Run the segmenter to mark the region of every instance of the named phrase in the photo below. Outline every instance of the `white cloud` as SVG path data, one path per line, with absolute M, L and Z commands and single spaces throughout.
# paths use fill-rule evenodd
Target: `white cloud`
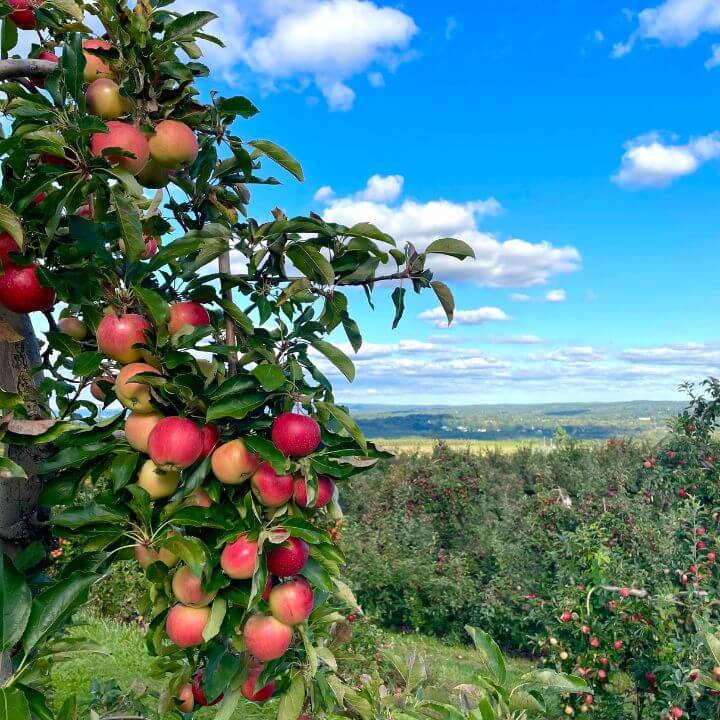
M 622 351 L 618 356 L 624 360 L 634 363 L 644 363 L 662 365 L 691 366 L 703 366 L 720 365 L 720 345 L 716 344 L 694 343 L 686 343 L 684 344 L 670 344 L 653 347 L 637 348 L 629 348 Z
M 641 136 L 627 143 L 626 148 L 621 160 L 621 167 L 611 180 L 621 187 L 637 188 L 669 186 L 674 180 L 694 173 L 706 162 L 720 157 L 720 132 L 714 132 L 707 135 L 694 138 L 685 144 L 664 142 L 657 133 Z
M 368 74 L 368 80 L 371 85 L 376 88 L 385 87 L 385 80 L 384 75 L 380 72 L 372 72 Z
M 490 337 L 484 339 L 485 342 L 502 345 L 504 344 L 511 345 L 526 345 L 543 344 L 545 340 L 535 335 L 529 334 L 524 335 Z
M 368 180 L 366 188 L 357 195 L 358 199 L 379 203 L 392 202 L 398 199 L 402 192 L 404 183 L 404 176 L 398 175 L 382 176 L 376 173 Z
M 323 203 L 328 201 L 334 197 L 334 191 L 332 187 L 328 185 L 319 188 L 316 192 L 313 198 L 315 202 Z
M 551 276 L 561 273 L 575 272 L 580 269 L 581 257 L 577 249 L 571 246 L 557 247 L 547 242 L 533 243 L 520 239 L 501 240 L 497 236 L 480 230 L 479 224 L 484 216 L 500 214 L 502 207 L 495 198 L 460 203 L 442 199 L 425 202 L 400 198 L 401 184 L 393 186 L 399 193 L 391 200 L 370 199 L 371 180 L 365 190 L 350 196 L 332 199 L 322 213 L 326 220 L 350 226 L 365 221 L 373 223 L 387 232 L 400 243 L 410 242 L 422 251 L 432 240 L 443 237 L 456 237 L 468 243 L 475 251 L 476 259 L 462 262 L 445 256 L 433 255 L 427 263 L 440 279 L 455 280 L 493 287 L 526 287 L 546 284 Z
M 692 43 L 703 33 L 720 33 L 720 0 L 666 0 L 655 7 L 646 8 L 637 14 L 637 26 L 626 42 L 614 44 L 612 57 L 619 58 L 631 52 L 637 42 L 643 40 L 657 41 L 663 46 L 685 47 Z
M 511 318 L 501 309 L 494 307 L 482 307 L 474 310 L 456 310 L 454 314 L 453 325 L 481 325 L 491 321 L 505 321 Z M 447 326 L 447 318 L 442 307 L 438 306 L 436 308 L 422 312 L 418 317 L 423 320 L 430 321 L 436 327 L 443 327 Z
M 551 290 L 546 293 L 545 298 L 546 302 L 555 303 L 565 302 L 567 295 L 565 289 L 557 289 L 555 290 Z
M 530 295 L 523 293 L 513 293 L 509 296 L 511 301 L 516 302 L 529 302 L 533 299 Z
M 530 355 L 529 358 L 534 361 L 547 361 L 572 364 L 582 364 L 589 363 L 603 359 L 606 355 L 605 351 L 600 350 L 591 346 L 570 346 L 555 350 L 549 353 L 538 355 Z
M 710 58 L 705 62 L 705 68 L 709 70 L 714 68 L 720 66 L 720 44 L 713 44 L 711 48 L 712 54 Z

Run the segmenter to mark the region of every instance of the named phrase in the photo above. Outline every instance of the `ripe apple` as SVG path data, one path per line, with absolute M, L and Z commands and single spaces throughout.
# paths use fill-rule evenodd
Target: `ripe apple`
M 211 466 L 214 474 L 220 482 L 230 485 L 237 485 L 243 483 L 251 477 L 260 465 L 260 458 L 255 454 L 247 450 L 245 443 L 240 439 L 235 439 L 218 447 L 212 454 Z
M 125 364 L 137 362 L 143 357 L 142 350 L 133 347 L 134 344 L 147 344 L 146 331 L 150 330 L 152 326 L 146 318 L 138 314 L 130 313 L 118 317 L 114 313 L 103 317 L 98 326 L 97 331 L 98 349 L 109 357 L 121 363 Z
M 192 686 L 190 683 L 186 683 L 179 689 L 177 701 L 177 709 L 183 713 L 189 713 L 193 711 L 194 707 L 194 700 Z
M 157 550 L 153 549 L 149 544 L 138 544 L 135 548 L 135 556 L 137 561 L 143 569 L 147 569 L 152 563 L 160 561 L 165 564 L 168 568 L 172 568 L 178 561 L 178 557 L 173 554 L 168 550 L 164 548 Z
M 312 417 L 288 412 L 278 416 L 273 423 L 271 431 L 271 438 L 278 450 L 291 457 L 303 457 L 315 451 L 321 442 L 321 432 L 319 424 Z
M 274 693 L 277 684 L 272 680 L 261 688 L 256 689 L 258 680 L 263 670 L 263 665 L 259 664 L 253 664 L 249 667 L 247 676 L 240 688 L 243 696 L 248 700 L 254 702 L 263 702 L 271 698 Z
M 298 574 L 304 567 L 309 557 L 309 546 L 302 539 L 291 537 L 282 544 L 276 547 L 268 553 L 267 560 L 267 566 L 269 571 L 273 574 L 280 577 L 287 577 Z
M 294 483 L 293 477 L 289 475 L 279 475 L 269 463 L 263 462 L 252 476 L 251 482 L 254 493 L 260 502 L 267 507 L 275 508 L 283 505 L 287 503 L 293 495 Z
M 150 189 L 160 189 L 165 187 L 170 181 L 170 171 L 160 165 L 151 158 L 142 170 L 137 174 L 136 178 L 143 187 Z
M 141 413 L 133 412 L 125 419 L 125 436 L 127 441 L 131 447 L 139 452 L 148 454 L 148 438 L 150 433 L 153 429 L 164 417 L 158 413 Z
M 243 630 L 243 637 L 246 648 L 254 658 L 262 662 L 266 662 L 280 658 L 288 649 L 292 641 L 293 635 L 293 629 L 271 616 L 260 614 L 255 614 L 248 619 Z
M 203 446 L 201 455 L 202 459 L 208 457 L 213 451 L 219 441 L 220 433 L 218 427 L 210 422 L 201 428 L 203 437 Z
M 84 322 L 74 317 L 63 317 L 58 322 L 58 327 L 60 331 L 69 335 L 80 342 L 88 336 L 88 329 Z
M 675 706 L 671 708 L 670 713 L 671 717 L 677 719 L 682 718 L 684 713 L 682 709 L 676 706 Z
M 149 386 L 141 382 L 133 382 L 132 378 L 139 374 L 144 373 L 160 374 L 156 368 L 146 363 L 131 363 L 122 368 L 116 380 L 115 387 L 116 396 L 122 405 L 136 413 L 145 414 L 155 413 L 155 409 L 152 405 Z
M 273 587 L 269 596 L 269 604 L 272 615 L 282 623 L 292 626 L 305 621 L 310 615 L 313 609 L 314 596 L 309 584 L 304 578 L 295 578 Z
M 630 588 L 624 587 L 619 588 L 619 593 L 622 598 L 627 598 L 629 597 L 631 593 Z
M 60 58 L 52 52 L 46 51 L 41 51 L 38 55 L 38 59 L 41 60 L 54 62 L 56 64 L 58 63 Z M 42 76 L 35 77 L 31 77 L 30 82 L 36 87 L 41 88 L 45 88 L 45 78 Z
M 89 219 L 92 219 L 93 212 L 89 202 L 78 207 L 77 212 L 76 210 L 75 215 Z
M 10 20 L 15 24 L 18 29 L 31 30 L 36 27 L 36 20 L 35 13 L 29 1 L 30 0 L 9 0 L 9 6 L 14 9 L 9 15 Z M 42 2 L 37 2 L 36 5 L 40 6 Z
M 197 157 L 199 150 L 198 140 L 192 129 L 182 122 L 175 120 L 163 120 L 156 125 L 154 133 L 149 140 L 150 154 L 153 160 L 164 168 L 177 169 L 184 165 L 191 165 Z
M 9 233 L 3 232 L 0 235 L 0 260 L 2 260 L 3 266 L 14 265 L 13 261 L 10 258 L 10 252 L 17 253 L 21 252 L 14 238 Z
M 155 255 L 161 243 L 159 237 L 149 236 L 143 236 L 143 240 L 146 248 L 140 257 L 143 259 L 150 259 Z M 125 244 L 122 238 L 119 241 L 119 248 L 122 253 L 125 253 Z
M 318 484 L 317 493 L 314 505 L 308 505 L 307 488 L 307 484 L 305 478 L 299 478 L 295 480 L 294 487 L 294 499 L 296 504 L 300 507 L 304 508 L 313 507 L 316 509 L 324 508 L 331 500 L 333 496 L 335 488 L 335 484 L 332 479 L 326 476 L 318 476 Z
M 590 646 L 594 648 L 598 648 L 600 645 L 600 640 L 596 637 L 592 637 L 589 642 Z
M 220 696 L 211 702 L 208 701 L 202 687 L 202 681 L 204 673 L 201 671 L 194 676 L 192 683 L 192 690 L 194 699 L 197 704 L 202 707 L 208 707 L 216 705 L 223 699 L 224 695 L 221 694 Z
M 257 565 L 259 550 L 259 546 L 257 541 L 249 540 L 246 534 L 242 534 L 233 541 L 225 546 L 221 554 L 220 563 L 222 569 L 229 578 L 236 579 L 248 579 L 253 576 Z
M 33 264 L 25 267 L 19 267 L 8 264 L 4 268 L 4 272 L 0 279 L 0 304 L 13 312 L 21 314 L 33 312 L 50 310 L 55 302 L 55 291 L 51 288 L 42 286 L 37 273 L 37 266 Z
M 613 648 L 618 651 L 622 650 L 623 646 L 623 642 L 619 640 L 616 640 L 613 644 Z
M 170 318 L 168 324 L 168 331 L 171 335 L 176 333 L 182 329 L 185 325 L 189 325 L 193 327 L 202 327 L 210 324 L 210 316 L 207 310 L 199 303 L 187 301 L 175 303 L 170 306 Z
M 128 98 L 120 94 L 120 86 L 113 80 L 109 78 L 98 78 L 89 85 L 86 91 L 85 97 L 88 110 L 93 114 L 105 120 L 112 120 L 127 114 L 131 111 L 131 104 Z
M 145 490 L 150 496 L 154 500 L 168 497 L 174 493 L 179 485 L 180 475 L 178 471 L 165 471 L 158 468 L 152 460 L 147 460 L 142 464 L 137 480 L 137 485 Z
M 90 52 L 85 52 L 85 50 L 111 50 L 112 46 L 108 41 L 97 39 L 87 39 L 82 41 L 83 53 L 86 63 L 84 71 L 84 78 L 85 82 L 90 83 L 99 78 L 112 78 L 112 71 L 109 65 L 100 56 Z
M 218 591 L 210 592 L 204 592 L 202 589 L 202 578 L 192 573 L 191 569 L 187 566 L 183 565 L 175 572 L 172 582 L 172 591 L 179 602 L 185 605 L 197 607 L 204 607 L 210 604 Z
M 104 402 L 107 398 L 106 393 L 100 383 L 105 382 L 114 385 L 115 383 L 115 378 L 110 375 L 103 375 L 105 376 L 96 377 L 91 386 L 91 394 L 97 401 Z
M 203 488 L 197 488 L 187 495 L 184 502 L 189 506 L 207 508 L 212 506 L 213 502 L 209 494 Z
M 272 576 L 268 574 L 265 587 L 262 595 L 262 599 L 266 602 L 268 602 L 273 585 Z
M 566 623 L 570 622 L 572 618 L 572 614 L 570 612 L 566 611 L 561 614 L 560 618 L 561 622 Z
M 210 618 L 210 609 L 206 607 L 200 608 L 189 607 L 178 604 L 170 609 L 166 618 L 166 632 L 171 641 L 180 648 L 187 648 L 202 645 L 205 641 L 202 634 Z
M 140 172 L 148 161 L 149 155 L 148 141 L 142 133 L 136 126 L 116 120 L 110 120 L 105 123 L 107 131 L 93 134 L 90 139 L 90 152 L 95 157 L 103 157 L 103 150 L 115 148 L 131 153 L 133 157 L 108 155 L 104 156 L 110 164 L 118 165 L 134 175 Z
M 199 426 L 193 421 L 187 418 L 177 417 L 167 417 L 158 422 L 150 433 L 148 440 L 148 453 L 153 461 L 159 468 L 167 470 L 180 470 L 188 468 L 198 460 L 201 454 L 203 446 L 203 437 Z

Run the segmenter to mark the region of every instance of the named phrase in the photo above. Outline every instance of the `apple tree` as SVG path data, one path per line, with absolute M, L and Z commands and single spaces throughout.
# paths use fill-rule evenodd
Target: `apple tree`
M 364 718 L 368 707 L 339 677 L 332 648 L 346 612 L 356 612 L 356 602 L 342 578 L 343 554 L 333 539 L 339 518 L 338 488 L 384 456 L 336 399 L 323 368 L 332 365 L 351 382 L 356 372 L 351 359 L 334 342 L 345 337 L 356 352 L 362 344 L 361 330 L 351 314 L 351 300 L 372 302 L 376 284 L 391 283 L 395 327 L 404 313 L 406 290 L 433 290 L 451 320 L 453 296 L 426 266 L 432 252 L 466 259 L 473 251 L 460 240 L 441 238 L 420 252 L 365 222 L 349 228 L 314 215 L 289 218 L 279 209 L 263 222 L 247 215 L 253 184 L 278 185 L 266 168 L 274 164 L 302 181 L 302 169 L 287 151 L 267 139 L 249 139 L 256 108 L 246 97 L 201 94 L 197 82 L 209 76 L 197 41 L 220 43 L 203 29 L 216 16 L 207 11 L 177 14 L 169 0 L 139 0 L 133 8 L 119 0 L 9 0 L 2 8 L 0 87 L 7 130 L 1 146 L 0 226 L 2 366 L 3 440 L 9 450 L 0 462 L 4 500 L 1 532 L 18 525 L 2 561 L 2 647 L 6 663 L 2 689 L 6 718 L 55 718 L 42 694 L 43 677 L 54 658 L 89 649 L 57 633 L 116 559 L 137 558 L 152 584 L 147 643 L 166 682 L 159 710 L 185 714 L 218 702 L 218 717 L 228 718 L 242 696 L 258 702 L 278 694 L 281 719 L 349 707 Z M 47 552 L 56 537 L 70 534 L 83 540 L 83 553 L 52 577 L 47 574 Z M 35 38 L 29 58 L 10 57 L 22 32 Z M 69 700 L 60 716 L 75 717 Z M 26 319 L 32 312 L 39 340 Z

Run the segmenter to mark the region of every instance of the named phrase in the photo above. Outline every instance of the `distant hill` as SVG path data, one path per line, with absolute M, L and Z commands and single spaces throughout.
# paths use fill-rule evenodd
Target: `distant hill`
M 603 439 L 615 436 L 630 436 L 657 435 L 665 429 L 668 419 L 677 414 L 686 406 L 686 402 L 660 401 L 632 401 L 607 403 L 572 403 L 476 405 L 462 406 L 424 406 L 402 407 L 386 405 L 375 406 L 364 404 L 352 405 L 351 408 L 361 428 L 368 437 L 389 438 L 415 437 L 445 439 L 510 440 L 551 438 L 561 426 L 571 436 L 581 439 Z

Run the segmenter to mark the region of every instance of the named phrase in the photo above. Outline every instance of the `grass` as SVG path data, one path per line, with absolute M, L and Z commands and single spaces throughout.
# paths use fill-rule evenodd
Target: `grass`
M 550 441 L 545 443 L 541 440 L 526 439 L 516 440 L 490 440 L 450 439 L 441 441 L 455 452 L 467 452 L 475 454 L 490 451 L 512 452 L 522 448 L 530 447 L 536 450 L 551 450 Z M 386 439 L 378 438 L 373 440 L 379 447 L 397 453 L 408 453 L 431 454 L 439 441 L 435 439 L 415 437 Z
M 152 689 L 159 689 L 150 678 L 152 659 L 147 655 L 141 631 L 134 626 L 81 615 L 82 623 L 75 632 L 102 645 L 109 653 L 103 656 L 89 655 L 54 666 L 52 677 L 53 688 L 59 705 L 71 692 L 81 697 L 87 696 L 94 681 L 103 682 L 114 679 L 123 690 L 128 690 L 136 681 L 147 682 Z M 482 666 L 481 657 L 470 646 L 454 646 L 420 635 L 403 635 L 387 632 L 384 636 L 383 648 L 403 657 L 415 652 L 425 655 L 432 685 L 448 691 L 460 683 L 472 683 Z M 276 702 L 260 706 L 243 702 L 233 716 L 233 720 L 270 720 L 276 716 Z M 532 664 L 524 660 L 511 660 L 508 669 L 511 675 L 517 676 L 531 669 Z M 208 710 L 197 714 L 197 718 L 209 719 L 214 713 Z

